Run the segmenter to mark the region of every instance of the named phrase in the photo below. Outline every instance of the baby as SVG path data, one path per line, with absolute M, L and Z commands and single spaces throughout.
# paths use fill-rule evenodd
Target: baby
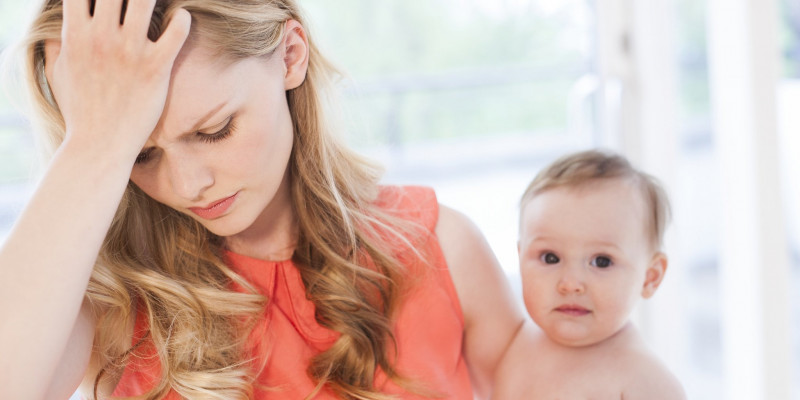
M 653 178 L 636 170 L 622 157 L 596 151 L 587 151 L 562 158 L 543 170 L 531 183 L 522 197 L 518 248 L 524 301 L 527 309 L 538 328 L 527 322 L 497 371 L 497 384 L 493 399 L 686 399 L 682 385 L 647 348 L 629 317 L 639 299 L 651 297 L 661 283 L 667 268 L 667 258 L 661 249 L 665 225 L 669 217 L 669 205 L 665 192 Z

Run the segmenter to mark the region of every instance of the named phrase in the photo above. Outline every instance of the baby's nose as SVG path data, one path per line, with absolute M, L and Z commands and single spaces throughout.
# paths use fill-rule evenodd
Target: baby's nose
M 558 283 L 558 289 L 559 293 L 564 294 L 583 294 L 585 291 L 585 285 L 582 279 L 578 275 L 574 274 L 567 273 L 562 276 Z

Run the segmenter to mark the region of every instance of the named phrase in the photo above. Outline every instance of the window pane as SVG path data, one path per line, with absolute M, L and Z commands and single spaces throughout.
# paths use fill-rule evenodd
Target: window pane
M 355 119 L 346 130 L 352 143 L 357 146 L 390 146 L 398 148 L 421 141 L 526 133 L 534 135 L 564 134 L 566 130 L 568 95 L 576 79 L 590 71 L 592 58 L 591 11 L 585 1 L 556 1 L 438 0 L 425 2 L 349 0 L 333 2 L 321 0 L 310 0 L 303 3 L 309 12 L 319 42 L 352 79 L 346 86 L 348 108 L 354 110 Z
M 16 87 L 5 80 L 6 76 L 2 76 L 2 90 L 0 90 L 0 244 L 2 242 L 20 210 L 30 189 L 30 181 L 35 162 L 35 154 L 33 141 L 28 125 L 19 113 L 19 109 L 21 96 Z M 25 27 L 23 22 L 32 5 L 28 2 L 24 2 L 8 0 L 0 0 L 0 50 L 6 58 L 7 45 L 20 37 Z
M 780 27 L 780 35 L 784 57 L 783 68 L 783 76 L 787 78 L 800 78 L 800 2 L 793 0 L 781 0 L 782 12 L 781 16 L 784 23 Z
M 312 33 L 325 52 L 340 64 L 350 79 L 344 83 L 344 105 L 349 117 L 344 129 L 350 144 L 383 163 L 389 170 L 385 180 L 435 186 L 440 201 L 466 213 L 480 226 L 507 272 L 517 274 L 516 237 L 517 202 L 528 181 L 542 165 L 560 151 L 591 145 L 591 90 L 579 91 L 578 81 L 594 71 L 594 14 L 591 0 L 432 0 L 427 2 L 352 0 L 307 0 L 302 3 L 310 15 Z

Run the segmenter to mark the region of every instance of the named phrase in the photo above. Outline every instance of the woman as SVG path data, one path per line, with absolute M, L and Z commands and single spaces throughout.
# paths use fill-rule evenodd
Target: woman
M 310 39 L 294 0 L 93 0 L 47 0 L 26 41 L 29 79 L 40 122 L 53 154 L 43 178 L 0 253 L 0 398 L 67 398 L 79 385 L 85 397 L 142 396 L 149 398 L 389 398 L 466 398 L 490 395 L 494 370 L 524 320 L 492 255 L 477 229 L 462 215 L 438 204 L 428 188 L 378 187 L 376 169 L 335 142 L 322 105 L 332 72 Z

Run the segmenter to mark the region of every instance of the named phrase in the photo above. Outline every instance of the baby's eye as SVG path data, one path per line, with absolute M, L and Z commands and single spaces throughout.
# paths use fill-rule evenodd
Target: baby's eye
M 605 256 L 597 256 L 591 261 L 591 265 L 595 266 L 599 268 L 606 268 L 612 265 L 612 262 L 610 258 Z
M 543 262 L 547 264 L 555 264 L 559 262 L 560 262 L 560 260 L 558 256 L 551 252 L 546 253 L 542 254 L 541 258 L 542 262 Z

